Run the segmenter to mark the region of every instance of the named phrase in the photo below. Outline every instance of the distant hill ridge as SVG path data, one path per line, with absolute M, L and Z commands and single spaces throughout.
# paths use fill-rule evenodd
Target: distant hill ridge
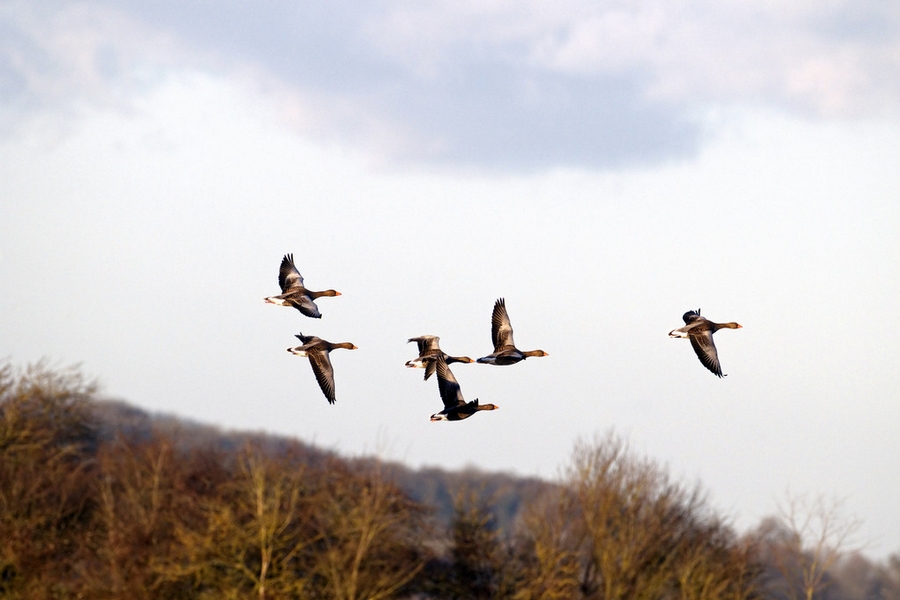
M 295 453 L 298 443 L 303 447 L 306 461 L 311 464 L 321 464 L 328 460 L 338 459 L 349 465 L 361 466 L 379 461 L 375 458 L 354 458 L 342 457 L 331 451 L 318 448 L 296 438 L 263 432 L 229 430 L 168 414 L 149 412 L 122 400 L 105 399 L 92 401 L 90 405 L 102 437 L 109 439 L 119 436 L 137 441 L 148 440 L 156 433 L 164 435 L 181 449 L 212 448 L 229 453 L 236 451 L 250 443 L 273 455 L 282 454 L 290 445 Z M 510 532 L 526 498 L 537 496 L 540 491 L 555 484 L 533 477 L 522 477 L 506 473 L 488 473 L 471 467 L 458 471 L 450 471 L 436 467 L 410 468 L 397 461 L 380 463 L 380 468 L 413 500 L 434 510 L 436 518 L 443 524 L 449 524 L 452 518 L 454 498 L 459 494 L 472 491 L 488 506 L 497 528 L 504 534 Z

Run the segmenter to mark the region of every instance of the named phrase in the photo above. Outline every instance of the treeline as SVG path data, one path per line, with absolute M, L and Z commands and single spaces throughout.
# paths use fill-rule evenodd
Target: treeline
M 847 558 L 805 546 L 790 520 L 769 519 L 751 534 L 739 535 L 712 510 L 699 488 L 674 482 L 656 462 L 636 456 L 614 434 L 577 444 L 563 478 L 553 483 L 476 473 L 417 472 L 372 460 L 349 461 L 285 438 L 230 434 L 169 419 L 156 419 L 126 406 L 95 401 L 95 387 L 76 370 L 50 370 L 41 364 L 18 371 L 6 362 L 0 372 L 0 598 L 116 598 L 489 599 L 635 599 L 861 598 L 900 599 L 900 556 L 881 566 L 855 554 Z M 831 559 L 826 568 L 812 567 L 813 559 Z

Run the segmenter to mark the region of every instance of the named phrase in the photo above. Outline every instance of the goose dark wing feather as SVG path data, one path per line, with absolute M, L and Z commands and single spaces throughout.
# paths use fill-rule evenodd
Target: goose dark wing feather
M 467 404 L 466 403 L 462 394 L 460 386 L 455 377 L 443 359 L 439 359 L 436 361 L 436 370 L 438 378 L 438 386 L 441 398 L 444 404 L 445 408 L 451 408 Z
M 683 319 L 686 324 L 690 324 L 695 321 L 701 318 L 700 313 L 700 308 L 696 311 L 691 310 L 683 314 Z
M 435 373 L 437 369 L 437 362 L 439 361 L 433 360 L 427 360 L 425 363 L 425 369 L 424 380 L 428 380 Z
M 328 351 L 318 348 L 313 348 L 307 351 L 307 355 L 318 383 L 322 391 L 329 403 L 333 404 L 336 400 L 335 391 L 334 374 Z
M 691 344 L 700 361 L 706 368 L 719 377 L 723 377 L 722 371 L 718 357 L 711 330 L 707 330 L 689 336 Z
M 310 297 L 305 294 L 299 294 L 293 298 L 295 307 L 304 315 L 311 318 L 321 318 L 321 314 L 317 306 Z
M 444 355 L 439 346 L 439 337 L 432 335 L 424 335 L 408 339 L 407 343 L 416 342 L 418 349 L 419 356 L 414 360 L 422 362 L 425 368 L 424 380 L 428 380 L 436 371 L 435 358 L 439 355 Z
M 507 346 L 514 346 L 513 335 L 513 331 L 505 305 L 505 299 L 501 298 L 496 301 L 492 314 L 492 341 L 495 351 Z
M 279 284 L 283 294 L 294 288 L 303 288 L 304 279 L 295 266 L 292 254 L 285 254 L 280 265 L 279 276 Z
M 295 337 L 299 339 L 304 345 L 308 344 L 314 341 L 320 341 L 320 339 L 315 336 L 307 336 L 301 333 L 295 335 Z M 302 348 L 305 349 L 307 348 Z
M 410 341 L 416 341 L 418 347 L 419 355 L 423 356 L 428 353 L 439 349 L 439 336 L 427 335 L 411 339 Z

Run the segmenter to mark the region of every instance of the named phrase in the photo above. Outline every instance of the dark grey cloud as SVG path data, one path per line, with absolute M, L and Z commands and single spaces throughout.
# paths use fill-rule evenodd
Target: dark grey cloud
M 836 5 L 811 19 L 811 27 L 825 38 L 840 42 L 862 42 L 868 44 L 882 44 L 886 42 L 895 41 L 900 37 L 900 16 L 897 9 L 897 3 L 892 0 L 860 0 L 856 2 Z
M 391 95 L 381 108 L 395 119 L 404 119 L 416 129 L 444 142 L 432 158 L 460 164 L 470 163 L 528 169 L 562 165 L 589 167 L 617 167 L 629 164 L 653 163 L 696 152 L 699 142 L 699 127 L 687 119 L 678 107 L 649 104 L 641 99 L 640 75 L 572 77 L 537 69 L 483 62 L 466 66 L 463 77 L 455 80 L 439 79 L 432 84 L 415 81 Z

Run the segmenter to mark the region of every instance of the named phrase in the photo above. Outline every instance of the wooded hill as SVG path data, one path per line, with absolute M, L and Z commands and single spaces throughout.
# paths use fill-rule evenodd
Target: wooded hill
M 630 599 L 859 598 L 900 599 L 900 556 L 878 565 L 857 554 L 842 557 L 840 544 L 810 545 L 791 519 L 767 519 L 756 531 L 739 536 L 707 503 L 701 489 L 674 482 L 656 462 L 634 456 L 615 434 L 575 445 L 570 465 L 558 483 L 470 471 L 413 470 L 371 459 L 349 460 L 285 437 L 234 432 L 149 414 L 123 403 L 97 400 L 94 386 L 76 370 L 51 370 L 40 364 L 19 371 L 6 362 L 0 368 L 0 598 L 366 598 Z
M 326 451 L 285 436 L 237 431 L 225 431 L 220 428 L 166 415 L 154 415 L 121 401 L 102 400 L 91 402 L 90 407 L 101 438 L 110 440 L 120 437 L 136 441 L 146 441 L 162 436 L 183 450 L 196 450 L 202 448 L 214 448 L 225 454 L 239 453 L 247 447 L 262 448 L 267 455 L 277 456 L 289 452 L 302 452 L 307 463 L 320 466 L 329 461 L 339 461 L 361 471 L 379 470 L 382 475 L 395 484 L 415 502 L 429 507 L 434 517 L 442 524 L 450 524 L 454 513 L 454 498 L 464 491 L 471 491 L 488 507 L 494 524 L 503 533 L 509 532 L 522 506 L 522 499 L 535 496 L 554 485 L 538 478 L 516 476 L 500 473 L 487 473 L 474 469 L 451 471 L 438 468 L 411 469 L 399 463 L 369 458 L 365 459 L 340 458 L 332 452 Z

